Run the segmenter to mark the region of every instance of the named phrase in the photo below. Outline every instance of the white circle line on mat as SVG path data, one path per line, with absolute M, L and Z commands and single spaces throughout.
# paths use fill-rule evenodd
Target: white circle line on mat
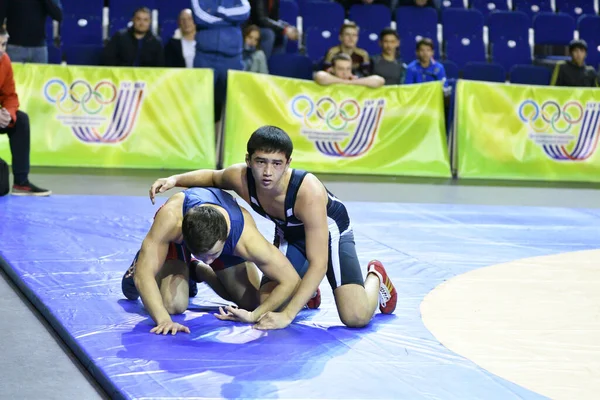
M 421 314 L 425 326 L 446 348 L 468 359 L 491 373 L 537 393 L 555 399 L 598 399 L 600 391 L 600 250 L 583 251 L 528 258 L 474 270 L 448 280 L 431 291 L 421 303 Z

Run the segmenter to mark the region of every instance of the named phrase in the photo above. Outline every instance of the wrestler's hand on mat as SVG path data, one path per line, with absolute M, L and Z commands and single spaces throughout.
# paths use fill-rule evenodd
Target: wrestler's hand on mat
M 257 323 L 254 328 L 262 330 L 269 330 L 282 329 L 286 327 L 291 323 L 293 319 L 289 318 L 286 313 L 278 312 L 268 312 L 263 315 L 259 319 Z
M 155 204 L 155 194 L 162 193 L 168 190 L 173 188 L 176 184 L 176 180 L 172 176 L 167 178 L 160 178 L 154 182 L 150 189 L 149 194 L 152 204 Z
M 150 331 L 151 333 L 167 335 L 170 331 L 173 336 L 178 332 L 191 333 L 188 327 L 178 323 L 171 321 L 167 321 L 160 323 Z
M 224 311 L 223 307 L 219 307 L 219 313 L 214 314 L 218 319 L 223 320 L 250 323 L 256 322 L 256 319 L 253 313 L 246 310 L 235 307 L 230 306 L 226 306 Z

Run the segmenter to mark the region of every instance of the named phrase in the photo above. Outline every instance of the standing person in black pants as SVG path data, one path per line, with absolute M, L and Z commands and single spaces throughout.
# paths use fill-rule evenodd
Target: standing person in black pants
M 27 114 L 18 110 L 19 106 L 19 102 L 18 97 L 15 91 L 15 85 L 10 57 L 5 53 L 8 40 L 8 32 L 0 26 L 0 134 L 8 134 L 12 158 L 12 167 L 14 179 L 12 190 L 12 195 L 22 195 L 47 196 L 51 194 L 49 190 L 38 187 L 29 182 L 28 178 L 30 163 L 30 129 L 29 118 Z

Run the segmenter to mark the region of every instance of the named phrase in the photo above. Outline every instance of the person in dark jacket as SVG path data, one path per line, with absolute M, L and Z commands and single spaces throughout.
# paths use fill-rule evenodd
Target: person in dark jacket
M 551 82 L 552 86 L 587 87 L 598 87 L 598 81 L 596 72 L 593 68 L 585 64 L 585 59 L 587 55 L 587 43 L 583 40 L 572 40 L 569 46 L 569 51 L 571 55 L 571 61 L 563 62 L 558 63 L 555 67 Z
M 298 30 L 293 26 L 284 21 L 280 20 L 279 15 L 280 0 L 250 0 L 251 9 L 250 12 L 250 24 L 257 25 L 260 29 L 261 40 L 260 47 L 264 52 L 268 59 L 273 52 L 277 53 L 283 50 L 287 45 L 287 40 L 298 41 Z
M 196 28 L 193 17 L 192 11 L 189 9 L 185 9 L 180 12 L 178 22 L 181 38 L 174 37 L 169 40 L 165 47 L 165 65 L 168 67 L 191 68 L 193 67 L 196 53 L 196 42 L 195 38 L 196 34 Z
M 192 9 L 197 30 L 196 37 L 196 54 L 194 64 L 194 68 L 210 68 L 214 70 L 214 81 L 215 85 L 214 100 L 215 122 L 220 121 L 221 113 L 225 100 L 228 70 L 243 70 L 242 55 L 243 47 L 242 26 L 249 16 L 250 12 L 250 5 L 248 0 L 192 0 Z
M 46 29 L 45 24 L 48 17 L 59 22 L 63 19 L 62 6 L 60 0 L 0 0 L 0 25 L 6 20 L 6 28 L 10 35 L 7 51 L 13 62 L 48 63 L 48 50 L 46 42 Z
M 112 37 L 104 50 L 104 65 L 111 66 L 128 66 L 151 67 L 159 67 L 164 66 L 164 50 L 160 39 L 150 32 L 150 10 L 145 7 L 135 10 L 132 21 L 134 25 L 130 28 L 121 30 Z

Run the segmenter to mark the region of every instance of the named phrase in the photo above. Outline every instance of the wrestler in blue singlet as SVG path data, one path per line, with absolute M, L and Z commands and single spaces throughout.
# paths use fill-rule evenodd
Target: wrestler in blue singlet
M 219 206 L 225 209 L 229 216 L 230 222 L 229 233 L 221 255 L 210 266 L 216 271 L 220 270 L 243 263 L 245 260 L 233 254 L 244 228 L 244 217 L 241 209 L 235 198 L 228 193 L 220 189 L 214 188 L 191 188 L 184 191 L 184 198 L 182 212 L 183 217 L 188 211 L 194 207 L 206 204 L 210 204 Z M 190 279 L 189 283 L 190 287 L 190 297 L 194 297 L 197 293 L 195 268 L 192 262 L 194 258 L 183 242 L 177 243 L 170 243 L 168 253 L 165 261 L 175 259 L 185 262 L 190 268 Z M 122 280 L 122 289 L 124 294 L 128 299 L 133 300 L 137 299 L 139 295 L 134 283 L 133 277 L 135 270 L 135 264 L 139 255 L 138 251 L 131 265 Z

